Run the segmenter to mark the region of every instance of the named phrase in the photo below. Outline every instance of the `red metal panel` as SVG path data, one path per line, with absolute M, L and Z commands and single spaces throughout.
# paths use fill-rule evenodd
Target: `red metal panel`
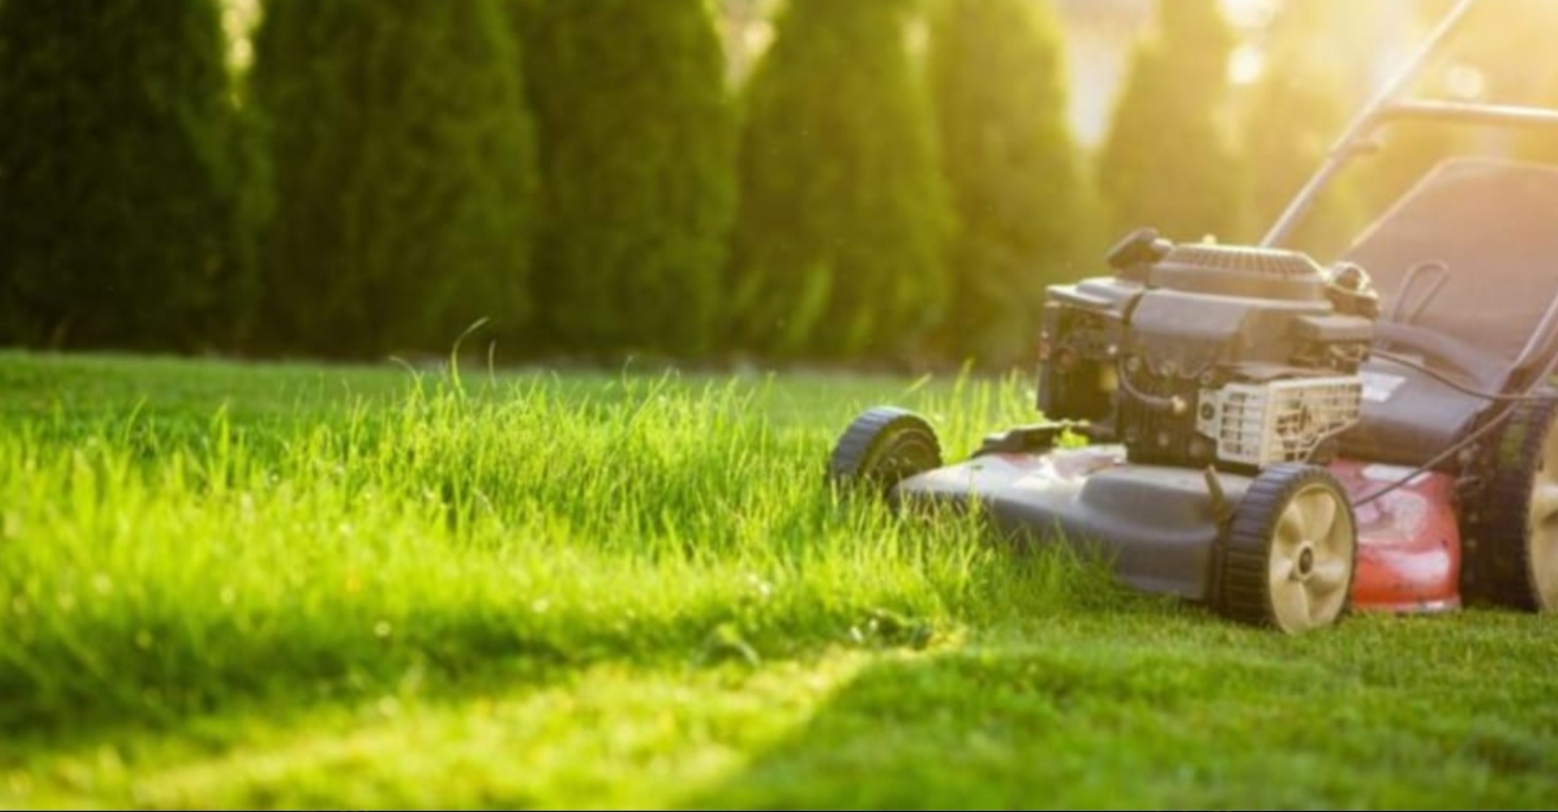
M 1347 489 L 1355 505 L 1359 539 L 1352 602 L 1353 610 L 1410 613 L 1449 611 L 1460 607 L 1459 576 L 1461 561 L 1461 541 L 1454 501 L 1454 478 L 1446 473 L 1428 472 L 1414 476 L 1410 483 L 1366 504 L 1357 503 L 1405 478 L 1413 469 L 1343 459 L 1328 467 Z

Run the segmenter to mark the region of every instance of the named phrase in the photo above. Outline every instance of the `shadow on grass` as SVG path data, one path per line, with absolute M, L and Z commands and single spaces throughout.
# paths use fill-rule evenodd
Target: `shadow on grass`
M 523 594 L 444 599 L 432 606 L 386 594 L 356 602 L 314 596 L 313 607 L 286 602 L 242 613 L 230 610 L 193 616 L 190 603 L 167 603 L 161 610 L 138 615 L 110 612 L 76 615 L 70 623 L 40 624 L 12 640 L 0 639 L 0 726 L 10 734 L 0 746 L 0 766 L 9 754 L 128 727 L 174 731 L 192 717 L 221 714 L 231 708 L 281 707 L 368 701 L 426 684 L 458 692 L 471 679 L 483 691 L 494 678 L 507 684 L 541 683 L 608 662 L 648 667 L 793 660 L 836 646 L 862 650 L 921 649 L 939 640 L 1018 619 L 1160 604 L 1115 584 L 1101 562 L 1086 560 L 1062 547 L 1023 551 L 991 544 L 969 549 L 967 562 L 959 553 L 932 555 L 932 547 L 955 539 L 933 528 L 910 534 L 897 554 L 927 570 L 905 570 L 905 581 L 862 586 L 832 576 L 800 577 L 773 595 L 762 581 L 732 581 L 736 573 L 717 570 L 664 605 L 576 594 L 551 606 Z
M 263 716 L 307 715 L 310 708 L 360 703 L 409 694 L 449 699 L 524 686 L 542 686 L 606 662 L 646 668 L 714 664 L 743 658 L 755 639 L 764 650 L 792 657 L 845 641 L 851 626 L 845 621 L 805 636 L 784 637 L 783 623 L 749 639 L 733 629 L 723 615 L 692 614 L 603 626 L 584 622 L 569 630 L 562 624 L 542 629 L 509 628 L 477 616 L 433 623 L 376 652 L 344 644 L 332 648 L 332 640 L 274 637 L 225 652 L 222 662 L 191 660 L 175 666 L 170 676 L 154 658 L 118 658 L 118 669 L 88 678 L 76 673 L 64 684 L 42 689 L 42 677 L 33 677 L 11 662 L 0 673 L 0 727 L 8 731 L 0 746 L 0 767 L 24 752 L 119 739 L 127 732 L 158 734 L 181 731 L 194 719 L 247 713 Z
M 794 646 L 787 656 L 750 660 L 717 633 L 696 650 L 541 666 L 524 658 L 488 659 L 457 679 L 433 673 L 414 683 L 314 696 L 279 687 L 271 696 L 231 696 L 217 708 L 157 722 L 102 719 L 97 724 L 36 730 L 0 745 L 0 799 L 5 799 L 6 770 L 28 772 L 41 797 L 13 789 L 13 799 L 31 806 L 54 797 L 70 805 L 83 796 L 106 802 L 160 807 L 265 806 L 635 806 L 680 796 L 686 788 L 718 782 L 747 753 L 761 750 L 804 724 L 838 686 L 851 693 L 902 663 L 931 660 L 937 669 L 956 660 L 935 652 L 962 649 L 956 639 L 927 640 L 913 619 L 874 610 L 831 642 L 820 639 Z M 906 721 L 936 710 L 936 684 L 895 687 Z M 1071 624 L 1099 613 L 1076 607 L 1065 613 Z M 976 671 L 996 662 L 981 654 L 968 661 Z M 1153 614 L 1148 606 L 1137 603 L 1124 614 Z M 861 666 L 870 670 L 863 682 L 852 679 Z
M 473 661 L 459 677 L 431 674 L 418 684 L 314 700 L 299 692 L 236 700 L 173 725 L 121 722 L 53 738 L 7 741 L 12 763 L 62 798 L 162 807 L 269 806 L 816 808 L 1545 808 L 1558 790 L 1558 706 L 1552 703 L 1547 654 L 1558 636 L 1542 618 L 1477 612 L 1442 618 L 1353 617 L 1331 631 L 1295 638 L 1237 626 L 1189 604 L 1125 598 L 1041 606 L 919 649 L 898 619 L 875 615 L 853 630 L 873 629 L 852 645 L 817 641 L 754 663 L 712 641 L 703 660 L 687 649 L 541 667 L 514 656 Z
M 973 632 L 1019 619 L 1153 613 L 1165 604 L 1114 585 L 1106 572 L 1059 549 L 1037 553 L 990 549 L 959 590 L 942 595 L 943 609 L 929 614 L 860 601 L 859 597 L 801 593 L 776 606 L 696 601 L 663 615 L 631 617 L 604 615 L 591 606 L 566 604 L 541 615 L 486 606 L 457 614 L 393 616 L 393 635 L 369 644 L 343 634 L 343 622 L 310 625 L 297 618 L 279 619 L 273 632 L 257 638 L 217 623 L 201 630 L 207 640 L 225 640 L 219 647 L 182 644 L 168 651 L 139 651 L 136 636 L 175 641 L 179 615 L 158 626 L 141 617 L 125 623 L 109 618 L 73 630 L 92 639 L 95 671 L 66 674 L 29 669 L 25 656 L 38 663 L 82 662 L 83 651 L 59 639 L 40 640 L 27 654 L 0 651 L 0 726 L 9 732 L 0 745 L 0 768 L 43 754 L 77 750 L 147 736 L 189 737 L 199 743 L 211 728 L 199 720 L 245 716 L 304 720 L 318 710 L 404 697 L 458 703 L 469 697 L 541 688 L 602 665 L 646 669 L 757 667 L 805 661 L 827 651 L 866 653 L 924 650 L 953 644 Z

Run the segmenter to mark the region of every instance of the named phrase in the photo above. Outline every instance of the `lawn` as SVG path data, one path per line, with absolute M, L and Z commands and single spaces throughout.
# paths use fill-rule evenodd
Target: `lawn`
M 531 807 L 1550 808 L 1558 794 L 1558 624 L 1550 618 L 1476 609 L 1441 617 L 1348 616 L 1338 627 L 1294 638 L 1232 624 L 1199 606 L 1125 592 L 1103 572 L 1057 551 L 1021 555 L 986 541 L 972 524 L 902 524 L 877 505 L 838 498 L 823 485 L 823 464 L 837 434 L 867 404 L 897 402 L 933 417 L 953 458 L 966 453 L 984 431 L 1031 417 L 1029 381 L 780 375 L 717 377 L 630 367 L 612 374 L 290 365 L 0 353 L 0 731 L 0 807 Z

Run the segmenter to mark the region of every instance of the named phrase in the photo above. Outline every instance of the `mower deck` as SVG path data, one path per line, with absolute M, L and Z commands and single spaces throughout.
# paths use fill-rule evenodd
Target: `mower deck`
M 1111 558 L 1116 575 L 1133 588 L 1203 601 L 1214 599 L 1214 564 L 1225 534 L 1223 516 L 1243 499 L 1254 479 L 1230 473 L 1215 474 L 1221 497 L 1214 495 L 1205 472 L 1183 468 L 1128 463 L 1123 445 L 1098 445 L 1036 453 L 991 453 L 909 477 L 896 485 L 893 496 L 907 508 L 947 505 L 966 508 L 978 504 L 1004 536 L 1025 545 L 1060 539 Z M 1410 470 L 1340 458 L 1329 466 L 1354 505 L 1358 547 L 1350 601 L 1354 610 L 1414 613 L 1445 611 L 1459 608 L 1460 537 L 1453 505 L 1453 477 L 1440 472 L 1423 473 L 1407 484 L 1363 505 L 1357 503 L 1409 474 Z

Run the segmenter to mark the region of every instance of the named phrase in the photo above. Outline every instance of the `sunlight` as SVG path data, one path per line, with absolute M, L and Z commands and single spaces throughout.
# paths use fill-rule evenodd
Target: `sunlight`
M 1236 48 L 1229 61 L 1228 74 L 1231 83 L 1242 86 L 1253 84 L 1263 76 L 1266 68 L 1266 54 L 1258 45 L 1247 43 Z
M 1267 22 L 1275 12 L 1279 3 L 1275 0 L 1222 0 L 1225 11 L 1232 22 L 1239 27 L 1251 26 L 1260 26 Z
M 1487 78 L 1485 72 L 1475 67 L 1463 64 L 1451 67 L 1445 77 L 1446 91 L 1454 98 L 1464 101 L 1475 101 L 1483 98 L 1487 90 Z

